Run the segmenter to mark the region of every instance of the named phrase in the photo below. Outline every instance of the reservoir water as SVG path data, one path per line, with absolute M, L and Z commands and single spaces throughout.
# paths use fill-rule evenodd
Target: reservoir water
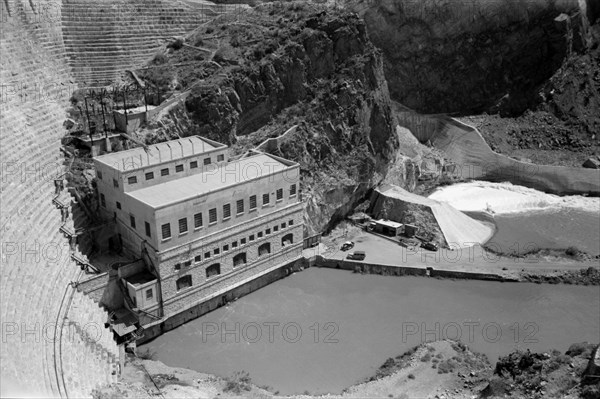
M 268 286 L 161 336 L 142 347 L 156 352 L 156 359 L 170 366 L 183 367 L 227 377 L 240 370 L 248 371 L 254 383 L 271 387 L 282 394 L 339 392 L 344 388 L 370 377 L 384 361 L 426 340 L 458 337 L 472 349 L 486 354 L 492 361 L 516 348 L 529 348 L 533 351 L 545 351 L 555 348 L 564 352 L 571 343 L 583 341 L 600 342 L 600 287 L 442 280 L 419 277 L 391 277 L 355 274 L 348 271 L 317 268 L 310 268 Z

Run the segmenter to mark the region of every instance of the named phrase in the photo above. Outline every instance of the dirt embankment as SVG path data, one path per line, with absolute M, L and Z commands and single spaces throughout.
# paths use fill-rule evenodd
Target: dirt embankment
M 404 398 L 423 397 L 451 399 L 492 398 L 579 398 L 588 399 L 597 398 L 600 391 L 600 357 L 597 344 L 584 342 L 571 345 L 564 354 L 556 350 L 540 353 L 518 350 L 500 358 L 495 365 L 491 365 L 485 356 L 474 352 L 460 342 L 445 340 L 419 345 L 398 356 L 388 358 L 372 377 L 361 383 L 347 388 L 339 395 L 325 395 L 317 398 L 342 398 L 389 397 Z M 255 387 L 246 373 L 237 373 L 228 378 L 221 378 L 185 369 L 168 367 L 157 361 L 136 359 L 130 357 L 126 365 L 122 380 L 118 383 L 93 391 L 93 397 L 97 399 L 120 397 L 152 398 L 158 395 L 167 398 L 257 397 L 264 398 L 282 397 L 265 387 Z M 314 397 L 308 394 L 286 397 L 291 399 L 308 398 Z

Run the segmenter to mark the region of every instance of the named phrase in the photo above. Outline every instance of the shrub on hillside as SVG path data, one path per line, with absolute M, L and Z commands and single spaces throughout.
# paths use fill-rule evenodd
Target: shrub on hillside
M 159 53 L 155 55 L 152 61 L 153 64 L 160 65 L 164 64 L 167 62 L 167 58 L 165 54 L 161 53 Z
M 586 399 L 596 399 L 600 397 L 600 384 L 595 384 L 597 385 L 588 385 L 583 387 L 580 394 L 581 398 Z
M 148 347 L 147 349 L 142 351 L 136 352 L 137 357 L 141 359 L 148 360 L 154 360 L 155 356 L 156 356 L 156 352 L 151 351 Z
M 244 371 L 239 371 L 234 373 L 232 377 L 227 379 L 226 385 L 224 389 L 225 392 L 231 392 L 236 394 L 240 394 L 245 391 L 251 391 L 251 379 L 248 372 Z
M 571 345 L 568 349 L 565 354 L 572 357 L 577 356 L 584 354 L 590 354 L 594 347 L 594 345 L 587 342 L 583 342 L 579 343 L 575 343 Z

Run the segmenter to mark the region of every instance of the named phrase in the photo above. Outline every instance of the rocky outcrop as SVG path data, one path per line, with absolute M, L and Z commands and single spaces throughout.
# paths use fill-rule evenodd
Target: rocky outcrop
M 564 355 L 556 349 L 545 353 L 534 353 L 529 351 L 517 350 L 498 359 L 494 373 L 497 377 L 491 378 L 489 384 L 481 393 L 481 397 L 490 398 L 512 397 L 527 398 L 534 398 L 545 397 L 554 398 L 575 397 L 587 399 L 597 398 L 600 391 L 600 381 L 597 377 L 589 379 L 590 364 L 597 364 L 600 359 L 596 354 L 598 345 L 584 342 L 571 345 Z
M 472 113 L 492 108 L 509 113 L 520 112 L 539 99 L 537 95 L 538 89 L 561 65 L 566 56 L 571 52 L 585 49 L 589 40 L 587 16 L 593 15 L 594 10 L 580 8 L 580 1 L 572 0 L 549 2 L 542 0 L 522 2 L 518 1 L 486 1 L 460 2 L 449 0 L 442 1 L 348 0 L 348 6 L 364 17 L 372 42 L 383 50 L 385 57 L 385 71 L 393 99 L 420 112 L 429 113 L 449 112 Z
M 290 5 L 279 5 L 277 21 L 269 13 L 270 8 L 258 8 L 241 23 L 234 26 L 217 25 L 206 28 L 217 30 L 228 38 L 221 40 L 215 58 L 224 67 L 194 88 L 185 103 L 186 123 L 191 121 L 187 134 L 199 134 L 231 145 L 239 153 L 255 147 L 268 138 L 278 136 L 297 123 L 297 128 L 280 140 L 273 153 L 298 162 L 301 166 L 302 196 L 306 206 L 306 222 L 308 233 L 320 232 L 331 227 L 353 209 L 383 178 L 398 146 L 381 54 L 369 41 L 363 20 L 352 14 L 334 15 L 297 3 Z M 194 70 L 176 70 L 177 80 L 186 82 Z M 172 112 L 170 117 L 161 122 L 168 126 L 174 115 L 181 120 L 183 108 Z M 172 135 L 174 128 L 157 127 L 158 135 Z M 186 53 L 172 55 L 181 59 Z M 251 39 L 247 45 L 242 38 Z

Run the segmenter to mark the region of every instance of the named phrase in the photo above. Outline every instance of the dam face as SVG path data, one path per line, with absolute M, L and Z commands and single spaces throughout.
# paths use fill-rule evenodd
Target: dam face
M 74 249 L 84 257 L 89 249 L 82 244 L 71 247 L 60 227 L 84 216 L 67 192 L 56 188 L 67 186 L 69 160 L 61 152 L 61 139 L 65 133 L 63 126 L 71 96 L 77 88 L 112 84 L 125 69 L 144 64 L 167 38 L 188 32 L 202 22 L 218 16 L 232 6 L 216 6 L 206 2 L 51 0 L 8 0 L 1 3 L 1 28 L 0 35 L 2 95 L 0 107 L 0 145 L 1 175 L 0 188 L 2 245 L 1 252 L 2 360 L 2 396 L 88 397 L 95 386 L 116 381 L 119 371 L 119 350 L 106 326 L 107 314 L 98 304 L 77 291 L 71 283 L 79 280 L 84 274 L 72 258 Z M 61 207 L 68 212 L 67 221 L 61 213 Z M 66 203 L 52 202 L 60 196 Z

